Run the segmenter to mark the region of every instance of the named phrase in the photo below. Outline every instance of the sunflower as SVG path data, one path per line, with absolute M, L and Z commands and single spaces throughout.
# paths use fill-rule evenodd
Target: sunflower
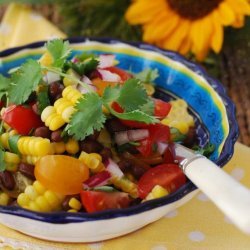
M 245 0 L 134 0 L 128 9 L 125 15 L 128 22 L 133 25 L 143 25 L 143 40 L 146 42 L 151 43 L 163 48 L 178 51 L 182 54 L 192 51 L 196 56 L 198 60 L 203 60 L 210 49 L 217 53 L 221 50 L 223 42 L 224 32 L 223 26 L 232 26 L 238 28 L 242 27 L 244 24 L 244 19 L 245 15 L 250 15 L 250 4 Z

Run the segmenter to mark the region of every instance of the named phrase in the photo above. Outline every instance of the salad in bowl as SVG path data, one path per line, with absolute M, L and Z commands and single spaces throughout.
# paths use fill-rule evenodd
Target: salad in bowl
M 232 156 L 232 147 L 237 135 L 237 130 L 230 130 L 228 120 L 235 122 L 233 114 L 229 117 L 221 99 L 209 84 L 200 82 L 207 81 L 197 74 L 193 73 L 194 81 L 199 82 L 190 90 L 186 83 L 173 71 L 166 77 L 167 71 L 162 71 L 163 59 L 158 57 L 158 64 L 146 63 L 141 67 L 142 58 L 134 56 L 134 52 L 147 53 L 147 61 L 153 60 L 157 53 L 142 50 L 120 43 L 112 45 L 86 41 L 82 50 L 78 50 L 67 41 L 56 39 L 46 43 L 41 54 L 25 58 L 23 63 L 16 62 L 16 65 L 6 63 L 4 71 L 0 76 L 1 120 L 0 151 L 0 221 L 9 226 L 35 236 L 47 239 L 69 241 L 91 241 L 110 238 L 135 230 L 159 218 L 171 208 L 168 204 L 180 204 L 194 193 L 195 187 L 186 177 L 179 166 L 181 158 L 175 154 L 174 143 L 180 143 L 204 154 L 222 166 Z M 123 228 L 117 231 L 117 225 L 128 216 L 138 218 Z M 93 229 L 110 220 L 112 228 L 96 234 Z M 84 237 L 79 233 L 71 238 L 68 234 L 69 230 L 82 228 L 84 232 L 91 229 Z M 142 223 L 137 223 L 151 210 L 156 208 L 160 211 Z M 197 104 L 208 106 L 209 112 L 202 114 Z M 174 92 L 173 81 L 181 89 L 180 96 Z M 25 220 L 32 221 L 32 226 L 26 226 L 22 229 L 21 225 Z M 184 76 L 189 69 L 177 62 L 175 69 L 185 68 Z M 53 225 L 53 229 L 46 231 L 45 224 Z M 206 90 L 210 96 L 211 100 L 201 91 Z M 123 45 L 125 54 L 120 51 Z M 34 226 L 41 229 L 33 231 Z M 222 88 L 217 84 L 214 88 Z M 126 56 L 132 57 L 128 61 Z M 222 89 L 218 90 L 225 95 Z M 214 130 L 216 134 L 211 135 Z

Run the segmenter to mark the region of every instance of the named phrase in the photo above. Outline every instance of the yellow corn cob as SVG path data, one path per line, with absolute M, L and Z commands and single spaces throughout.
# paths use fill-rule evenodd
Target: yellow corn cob
M 64 198 L 64 196 L 53 192 L 49 190 L 46 189 L 39 181 L 35 181 L 32 185 L 26 187 L 25 191 L 18 196 L 17 201 L 17 202 L 21 207 L 35 211 L 42 212 L 48 212 L 60 210 L 61 204 Z
M 22 157 L 21 161 L 25 163 L 32 164 L 30 165 L 35 165 L 37 161 L 42 157 L 40 156 L 25 155 L 22 155 Z
M 147 196 L 145 199 L 146 200 L 150 200 L 162 197 L 168 195 L 169 193 L 166 189 L 159 185 L 156 185 Z
M 55 108 L 52 106 L 48 106 L 42 111 L 41 118 L 44 123 L 45 121 L 45 125 L 52 131 L 54 131 L 58 129 L 64 125 L 65 123 L 65 122 L 62 118 L 60 114 L 57 113 Z
M 0 205 L 3 206 L 7 206 L 9 204 L 11 197 L 7 194 L 5 192 L 1 192 L 0 190 Z
M 75 210 L 78 211 L 80 210 L 82 206 L 80 201 L 75 198 L 71 198 L 69 201 L 69 206 L 70 208 Z
M 137 185 L 124 176 L 125 177 L 120 178 L 114 177 L 111 179 L 112 184 L 116 187 L 120 189 L 125 192 L 129 193 L 131 197 L 136 198 L 138 197 L 137 186 Z
M 43 66 L 50 66 L 53 62 L 53 58 L 49 52 L 47 52 L 49 51 L 45 52 L 39 60 L 40 64 Z
M 188 131 L 190 126 L 191 127 L 194 126 L 194 121 L 193 117 L 189 114 L 187 109 L 188 107 L 187 103 L 183 100 L 181 99 L 177 99 L 179 100 L 172 101 L 170 102 L 172 106 L 170 111 L 166 118 L 164 118 L 161 122 L 162 124 L 167 125 L 171 127 L 177 128 L 182 134 L 187 134 Z
M 89 154 L 83 151 L 82 151 L 79 157 L 79 160 L 82 162 L 94 173 L 100 172 L 105 169 L 105 167 L 103 163 L 102 164 L 102 159 L 101 155 L 100 155 L 96 153 L 89 153 Z
M 8 141 L 10 137 L 18 133 L 17 132 L 16 130 L 12 130 L 8 132 L 6 132 L 0 135 L 0 139 L 1 143 L 5 149 L 9 149 L 9 143 Z
M 73 139 L 69 139 L 65 145 L 65 147 L 66 151 L 70 154 L 77 154 L 75 153 L 79 152 L 79 145 L 77 141 Z
M 72 86 L 69 86 L 65 88 L 62 93 L 63 98 L 65 98 L 69 101 L 74 105 L 78 100 L 78 99 L 82 97 L 82 95 L 77 89 Z
M 23 136 L 21 137 L 20 137 L 17 143 L 17 146 L 20 153 L 24 155 L 38 156 L 42 156 L 50 154 L 51 146 L 49 139 L 39 137 L 35 137 Z

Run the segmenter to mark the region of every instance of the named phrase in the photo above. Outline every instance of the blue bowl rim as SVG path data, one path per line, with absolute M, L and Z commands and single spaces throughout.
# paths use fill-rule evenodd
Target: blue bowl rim
M 46 213 L 34 212 L 15 206 L 0 206 L 0 213 L 18 216 L 49 223 L 59 224 L 63 224 L 81 222 L 103 220 L 135 215 L 144 212 L 175 202 L 182 198 L 193 191 L 198 188 L 191 182 L 188 183 L 173 193 L 165 197 L 149 201 L 123 209 L 115 209 L 92 213 L 76 213 L 58 212 Z M 158 47 L 141 42 L 128 42 L 120 40 L 108 38 L 75 37 L 64 39 L 75 44 L 87 41 L 94 41 L 109 44 L 122 43 L 133 46 L 140 49 L 157 52 L 174 60 L 179 62 L 199 75 L 206 79 L 208 83 L 214 87 L 224 102 L 227 103 L 226 108 L 228 118 L 230 127 L 228 136 L 226 140 L 222 151 L 219 157 L 215 162 L 218 166 L 224 166 L 232 157 L 234 150 L 234 145 L 239 135 L 239 129 L 236 117 L 236 109 L 234 104 L 227 95 L 224 87 L 219 81 L 209 76 L 202 67 L 195 63 L 189 61 L 178 53 L 158 48 Z M 30 49 L 42 47 L 47 40 L 24 45 L 4 50 L 0 52 L 0 57 L 5 57 L 24 49 Z

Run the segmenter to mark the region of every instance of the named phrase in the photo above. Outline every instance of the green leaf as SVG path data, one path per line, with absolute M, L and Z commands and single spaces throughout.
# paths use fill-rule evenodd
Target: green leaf
M 214 151 L 215 149 L 215 145 L 211 143 L 209 143 L 204 147 L 203 148 L 197 145 L 193 146 L 193 148 L 192 148 L 195 152 L 197 154 L 201 154 L 207 157 L 211 155 Z
M 154 110 L 155 104 L 152 98 L 148 98 L 147 102 L 142 106 L 140 108 L 141 111 L 149 115 L 154 115 Z
M 77 103 L 75 107 L 76 111 L 72 116 L 69 123 L 66 128 L 69 135 L 71 135 L 77 140 L 82 140 L 87 136 L 93 134 L 94 130 L 100 131 L 103 127 L 106 119 L 102 111 L 102 101 L 101 97 L 99 97 L 97 93 L 93 92 L 92 93 L 88 93 L 83 96 Z
M 14 136 L 10 136 L 8 140 L 9 148 L 10 146 L 10 151 L 16 154 L 17 154 L 21 155 L 20 154 L 17 144 L 18 144 L 18 141 L 20 137 L 20 135 L 12 135 Z
M 118 99 L 120 95 L 120 93 L 121 87 L 119 86 L 112 87 L 108 86 L 110 87 L 106 87 L 103 94 L 102 98 L 104 103 L 108 104 Z
M 155 81 L 155 79 L 159 77 L 158 69 L 153 69 L 147 68 L 149 69 L 146 69 L 136 74 L 134 74 L 136 78 L 142 81 L 142 82 L 151 83 Z
M 69 47 L 69 43 L 68 41 L 64 41 L 60 39 L 53 39 L 55 40 L 48 41 L 45 46 L 46 46 L 46 48 L 53 58 L 53 63 L 51 66 L 53 67 L 62 68 L 63 64 L 64 64 L 66 59 L 69 55 L 71 51 Z
M 7 78 L 0 74 L 0 100 L 1 100 L 3 96 L 7 95 L 8 90 L 10 86 L 11 81 L 9 80 L 11 79 Z
M 74 63 L 69 61 L 67 64 L 67 65 L 80 75 L 80 76 L 85 75 L 91 72 L 96 69 L 99 63 L 99 61 L 93 58 L 89 59 L 88 59 L 82 62 L 80 62 Z
M 37 97 L 38 111 L 40 115 L 44 109 L 51 104 L 50 103 L 48 92 L 48 88 L 47 86 L 45 87 L 37 94 Z
M 181 133 L 177 128 L 172 127 L 171 126 L 170 131 L 172 138 L 172 140 L 175 142 L 181 142 L 185 140 L 186 136 L 186 135 Z
M 16 72 L 12 74 L 11 79 L 11 84 L 9 92 L 9 98 L 11 103 L 20 104 L 24 103 L 29 97 L 31 93 L 35 90 L 39 83 L 42 78 L 42 71 L 40 66 L 38 62 L 34 60 L 30 59 L 24 63 Z
M 123 113 L 119 113 L 110 108 L 109 107 L 110 112 L 115 116 L 120 119 L 127 120 L 137 121 L 146 123 L 147 124 L 152 124 L 157 123 L 160 121 L 154 117 L 147 114 L 139 110 L 136 110 L 128 112 Z
M 2 148 L 1 146 L 0 149 L 0 172 L 4 171 L 6 168 L 6 164 L 4 160 L 4 157 L 5 153 L 3 149 Z
M 81 61 L 85 61 L 86 59 L 95 58 L 96 57 L 95 54 L 89 53 L 83 52 L 85 53 L 83 53 L 79 55 L 75 55 L 77 56 L 75 57 Z

